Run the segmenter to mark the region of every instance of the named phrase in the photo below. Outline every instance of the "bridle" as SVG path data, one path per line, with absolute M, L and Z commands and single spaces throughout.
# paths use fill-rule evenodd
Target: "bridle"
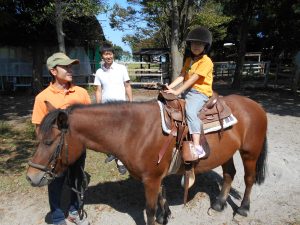
M 38 169 L 44 172 L 46 172 L 45 173 L 42 179 L 45 178 L 48 180 L 51 180 L 55 178 L 56 177 L 60 177 L 54 172 L 57 164 L 58 159 L 62 152 L 63 147 L 66 146 L 65 150 L 66 154 L 66 164 L 68 164 L 68 145 L 65 139 L 65 134 L 66 134 L 68 129 L 66 128 L 62 128 L 64 129 L 61 129 L 60 139 L 55 151 L 52 155 L 48 162 L 46 166 L 35 163 L 30 160 L 28 163 L 28 165 L 36 169 Z M 53 128 L 58 128 L 55 126 L 53 126 Z
M 40 182 L 44 179 L 45 179 L 49 182 L 60 176 L 55 173 L 55 168 L 57 164 L 57 162 L 62 153 L 63 148 L 65 147 L 65 159 L 67 167 L 69 165 L 68 158 L 68 145 L 65 136 L 68 130 L 68 127 L 64 127 L 66 128 L 59 129 L 61 131 L 60 135 L 60 139 L 55 151 L 52 155 L 48 162 L 46 166 L 35 163 L 31 161 L 28 162 L 28 165 L 34 168 L 42 171 L 45 172 L 45 173 L 41 179 Z M 83 167 L 81 167 L 81 172 L 82 172 L 81 176 L 83 177 L 82 183 L 77 182 L 79 181 L 75 177 L 75 186 L 70 189 L 75 192 L 77 196 L 79 205 L 78 212 L 81 219 L 83 218 L 83 217 L 86 213 L 84 209 L 83 210 L 84 204 L 84 193 L 86 190 L 88 185 L 88 181 L 85 173 Z M 51 126 L 57 129 L 59 128 L 55 125 Z

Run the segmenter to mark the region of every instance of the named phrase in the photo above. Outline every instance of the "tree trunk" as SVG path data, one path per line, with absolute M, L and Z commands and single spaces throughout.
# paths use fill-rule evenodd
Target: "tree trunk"
M 32 94 L 36 95 L 43 90 L 43 78 L 42 74 L 43 74 L 44 57 L 44 53 L 41 42 L 37 42 L 33 47 L 33 62 L 32 69 L 33 67 L 32 74 Z
M 180 73 L 180 71 L 182 67 L 182 63 L 183 57 L 179 50 L 178 46 L 179 42 L 179 21 L 178 4 L 177 0 L 172 0 L 172 14 L 173 20 L 172 20 L 171 39 L 171 55 L 172 69 L 172 73 L 171 80 L 173 81 Z
M 238 47 L 238 52 L 236 61 L 236 65 L 233 82 L 232 84 L 232 88 L 238 89 L 241 87 L 242 75 L 244 62 L 246 50 L 246 46 L 248 31 L 248 24 L 244 24 L 241 26 L 240 33 L 240 41 Z
M 63 24 L 62 9 L 62 5 L 61 0 L 56 0 L 56 29 L 58 41 L 59 47 L 59 51 L 65 53 L 65 46 L 64 37 L 65 35 L 63 31 Z
M 245 5 L 242 7 L 243 11 L 241 17 L 241 22 L 240 26 L 239 33 L 240 40 L 238 44 L 238 49 L 236 63 L 236 67 L 233 80 L 232 87 L 232 88 L 237 89 L 241 88 L 242 76 L 243 68 L 246 50 L 246 46 L 247 42 L 248 34 L 249 21 L 251 20 L 252 14 L 252 9 L 253 5 L 251 5 L 251 1 L 248 0 L 243 2 Z

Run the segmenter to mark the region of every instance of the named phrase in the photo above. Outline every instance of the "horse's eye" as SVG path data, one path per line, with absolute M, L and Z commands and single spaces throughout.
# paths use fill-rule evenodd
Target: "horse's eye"
M 46 145 L 51 145 L 53 142 L 53 140 L 47 139 L 44 141 L 45 146 Z

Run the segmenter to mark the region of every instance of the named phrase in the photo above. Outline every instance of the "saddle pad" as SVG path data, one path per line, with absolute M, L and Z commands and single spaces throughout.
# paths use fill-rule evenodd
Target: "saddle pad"
M 164 115 L 163 104 L 161 101 L 157 101 L 160 109 L 161 120 L 162 128 L 164 132 L 164 133 L 169 134 L 171 133 L 171 129 L 168 128 L 166 124 Z
M 214 132 L 222 129 L 221 125 L 219 121 L 215 121 L 210 123 L 205 123 L 203 126 L 204 132 L 205 134 L 208 133 Z M 170 134 L 171 132 L 171 131 L 167 126 L 164 119 L 163 104 L 159 101 L 158 100 L 159 109 L 160 107 L 161 120 L 162 128 L 165 133 Z M 238 122 L 236 118 L 231 114 L 229 114 L 231 115 L 223 119 L 223 127 L 224 129 L 229 127 L 237 123 Z
M 204 132 L 205 134 L 208 133 L 217 131 L 222 129 L 221 125 L 219 121 L 215 121 L 210 123 L 205 123 L 203 126 Z M 236 118 L 231 114 L 230 116 L 223 119 L 223 129 L 227 128 L 237 123 L 238 122 Z

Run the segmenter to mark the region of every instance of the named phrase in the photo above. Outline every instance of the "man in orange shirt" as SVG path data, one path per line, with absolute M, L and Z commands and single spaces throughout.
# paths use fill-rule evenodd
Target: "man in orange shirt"
M 72 84 L 72 65 L 79 64 L 79 60 L 75 59 L 71 59 L 63 53 L 55 53 L 47 59 L 47 66 L 52 79 L 52 81 L 48 87 L 36 96 L 32 116 L 32 123 L 36 125 L 36 133 L 38 133 L 40 124 L 44 117 L 49 111 L 45 102 L 49 102 L 53 107 L 63 109 L 73 104 L 90 104 L 91 102 L 90 98 L 86 90 Z M 48 186 L 48 192 L 52 221 L 56 225 L 66 225 L 65 216 L 60 204 L 62 192 L 62 189 L 66 175 L 65 173 L 63 176 L 55 178 Z M 88 225 L 89 223 L 86 218 L 80 219 L 78 211 L 79 204 L 76 193 L 72 191 L 70 200 L 68 220 L 78 225 Z M 69 167 L 69 171 L 72 176 L 74 180 L 77 173 L 84 165 L 85 153 L 76 163 Z

